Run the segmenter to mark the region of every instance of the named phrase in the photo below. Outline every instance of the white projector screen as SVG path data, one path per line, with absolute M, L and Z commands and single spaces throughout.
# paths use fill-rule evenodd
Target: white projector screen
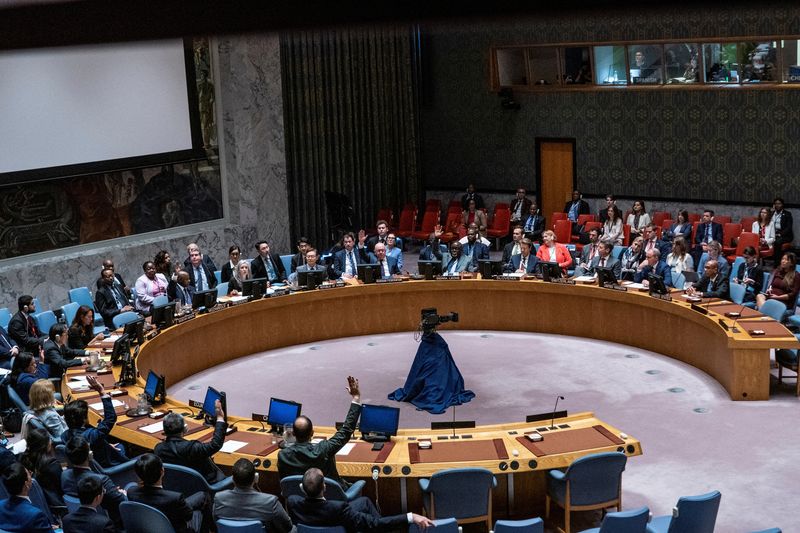
M 186 60 L 183 40 L 176 39 L 162 41 L 8 51 L 0 52 L 0 182 L 8 182 L 9 174 L 51 168 L 50 177 L 57 174 L 58 166 L 76 175 L 84 164 L 96 171 L 98 162 L 110 162 L 160 154 L 191 151 L 194 147 Z

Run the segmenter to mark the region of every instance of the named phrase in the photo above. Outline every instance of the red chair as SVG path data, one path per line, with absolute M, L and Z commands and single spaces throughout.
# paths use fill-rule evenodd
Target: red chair
M 602 231 L 603 224 L 598 221 L 587 221 L 584 227 L 584 232 L 587 233 L 593 229 L 598 229 Z M 585 244 L 578 242 L 580 236 L 572 235 L 572 239 L 575 244 L 576 250 L 580 252 Z
M 623 224 L 623 246 L 630 246 L 631 234 L 631 226 L 627 224 Z
M 571 240 L 571 236 L 572 222 L 569 220 L 563 220 L 557 220 L 554 225 L 554 231 L 556 238 L 556 242 L 564 244 L 569 244 Z
M 731 223 L 733 221 L 732 220 L 731 216 L 721 215 L 716 215 L 714 218 L 714 222 L 721 224 Z
M 510 228 L 510 218 L 511 214 L 509 209 L 496 209 L 491 223 L 487 230 L 487 237 L 495 239 L 496 248 L 499 249 L 500 243 L 500 239 L 508 235 Z
M 663 230 L 662 227 L 658 226 L 656 228 L 657 238 L 660 240 L 662 238 L 662 234 Z
M 652 222 L 658 226 L 663 228 L 663 221 L 669 217 L 671 213 L 665 212 L 660 212 L 658 211 L 653 213 Z
M 438 210 L 426 210 L 423 216 L 422 223 L 420 229 L 411 233 L 410 237 L 413 239 L 423 241 L 427 240 L 430 234 L 433 233 L 435 227 L 439 224 L 440 214 Z
M 742 232 L 742 225 L 738 223 L 726 223 L 723 227 L 723 254 L 729 254 L 734 252 L 736 248 L 734 244 L 734 239 L 737 239 Z
M 664 219 L 661 225 L 662 231 L 668 231 L 671 227 L 674 222 L 673 220 L 669 219 Z
M 458 205 L 449 205 L 447 213 L 448 215 L 454 213 L 460 215 L 462 214 L 462 210 L 460 204 L 456 204 Z
M 742 217 L 740 221 L 741 225 L 742 225 L 743 231 L 748 231 L 748 232 L 752 231 L 752 227 L 754 222 L 756 222 L 757 218 L 755 217 Z
M 462 211 L 462 207 L 461 202 L 459 199 L 454 199 L 449 202 L 448 207 L 448 212 L 454 207 L 458 208 L 459 212 Z
M 695 243 L 695 237 L 697 230 L 698 227 L 700 223 L 699 221 L 692 221 L 693 226 L 691 236 L 691 243 Z M 691 220 L 691 216 L 690 214 L 690 218 Z
M 497 202 L 494 207 L 495 211 L 504 209 L 510 211 L 510 205 L 509 203 Z
M 445 233 L 441 236 L 440 241 L 446 243 L 460 239 L 466 231 L 462 223 L 462 215 L 460 211 L 456 212 L 451 212 L 447 214 L 446 220 L 444 228 Z
M 410 238 L 414 230 L 415 222 L 418 212 L 415 206 L 406 205 L 401 212 L 398 227 L 395 233 L 396 236 L 402 238 Z
M 441 200 L 432 198 L 426 201 L 426 205 L 425 210 L 426 212 L 434 210 L 434 211 L 441 212 Z
M 553 225 L 552 227 L 555 228 L 555 223 L 559 220 L 568 220 L 567 213 L 561 212 L 554 212 L 552 215 L 551 221 Z
M 688 222 L 692 222 L 693 223 L 698 222 L 701 220 L 702 216 L 701 214 L 690 213 L 688 216 Z
M 727 256 L 729 262 L 733 263 L 733 262 L 737 256 L 742 256 L 745 248 L 751 245 L 756 251 L 758 255 L 759 251 L 759 238 L 758 234 L 750 232 L 742 232 L 739 236 L 737 245 L 735 249 L 735 252 Z

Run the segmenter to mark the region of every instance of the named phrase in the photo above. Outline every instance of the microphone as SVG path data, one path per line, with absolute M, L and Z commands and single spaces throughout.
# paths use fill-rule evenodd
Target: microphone
M 735 333 L 739 332 L 739 331 L 736 327 L 738 320 L 742 317 L 742 313 L 745 307 L 744 301 L 737 316 L 735 319 L 731 327 L 732 331 Z
M 375 500 L 376 508 L 380 514 L 379 494 L 378 483 L 380 471 L 379 466 L 374 466 L 372 469 L 372 478 L 375 483 L 375 492 L 376 496 Z
M 562 396 L 558 395 L 556 398 L 554 409 L 551 418 L 551 425 L 549 429 L 555 429 L 554 422 L 555 414 L 557 409 L 558 401 L 562 400 L 566 399 Z

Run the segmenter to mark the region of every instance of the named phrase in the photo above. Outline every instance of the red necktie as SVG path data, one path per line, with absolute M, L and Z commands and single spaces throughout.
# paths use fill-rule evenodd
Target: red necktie
M 29 331 L 31 332 L 32 336 L 38 337 L 38 333 L 35 324 L 33 320 L 29 315 L 27 319 Z

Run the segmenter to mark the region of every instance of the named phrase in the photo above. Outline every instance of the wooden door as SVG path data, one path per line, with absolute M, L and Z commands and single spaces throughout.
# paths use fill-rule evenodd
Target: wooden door
M 571 195 L 576 186 L 575 151 L 575 139 L 548 139 L 536 139 L 537 163 L 537 187 L 539 204 L 550 228 L 551 224 L 552 213 L 562 211 L 565 203 L 571 199 Z

